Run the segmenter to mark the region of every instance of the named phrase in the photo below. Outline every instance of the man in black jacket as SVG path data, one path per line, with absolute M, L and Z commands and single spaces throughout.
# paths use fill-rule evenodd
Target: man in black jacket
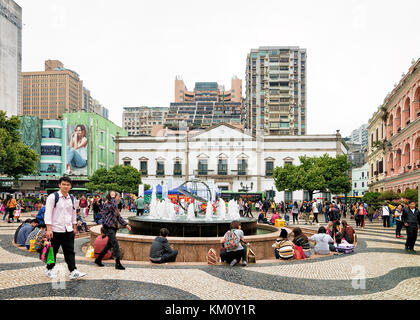
M 150 261 L 154 263 L 158 263 L 175 262 L 178 252 L 177 250 L 172 249 L 166 237 L 170 234 L 167 228 L 161 228 L 160 231 L 160 236 L 155 238 L 155 239 L 151 246 L 150 251 L 149 257 Z
M 328 213 L 329 221 L 332 221 L 333 223 L 331 236 L 334 240 L 335 233 L 339 231 L 338 230 L 340 223 L 340 213 L 339 209 L 336 208 L 333 203 L 330 203 L 330 207 Z
M 402 222 L 406 228 L 407 232 L 407 239 L 405 245 L 405 250 L 412 254 L 416 254 L 416 251 L 414 250 L 414 246 L 417 239 L 417 236 L 420 223 L 420 215 L 419 210 L 415 206 L 415 202 L 410 200 L 409 208 L 404 208 L 402 216 Z

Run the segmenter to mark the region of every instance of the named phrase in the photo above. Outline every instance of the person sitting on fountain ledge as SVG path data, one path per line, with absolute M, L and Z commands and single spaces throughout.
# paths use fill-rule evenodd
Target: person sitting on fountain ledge
M 241 225 L 239 221 L 232 221 L 230 225 L 230 230 L 227 231 L 221 241 L 223 247 L 220 256 L 222 262 L 227 262 L 232 267 L 238 263 L 242 258 L 242 266 L 247 266 L 247 247 L 245 244 L 244 233 L 241 229 Z
M 159 264 L 169 262 L 175 262 L 178 252 L 176 249 L 172 249 L 167 239 L 169 232 L 165 227 L 160 230 L 160 236 L 156 237 L 154 241 L 151 246 L 150 251 L 149 258 L 151 262 Z

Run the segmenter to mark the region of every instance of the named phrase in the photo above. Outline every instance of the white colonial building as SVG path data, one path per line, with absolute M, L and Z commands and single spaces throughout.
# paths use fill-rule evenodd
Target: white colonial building
M 365 163 L 362 167 L 352 169 L 352 196 L 363 196 L 369 190 L 368 186 L 369 178 L 369 163 Z
M 146 184 L 155 185 L 165 183 L 171 178 L 174 188 L 194 177 L 205 181 L 213 180 L 215 185 L 221 189 L 237 192 L 245 189 L 249 192 L 263 192 L 272 190 L 276 192 L 275 201 L 304 200 L 304 191 L 297 191 L 292 193 L 276 191 L 272 175 L 274 167 L 281 166 L 288 162 L 299 166 L 299 155 L 320 156 L 326 153 L 333 157 L 338 154 L 346 154 L 347 150 L 339 133 L 331 135 L 281 136 L 266 136 L 256 137 L 242 130 L 224 123 L 212 127 L 204 131 L 184 133 L 178 136 L 150 137 L 133 136 L 116 138 L 117 148 L 117 158 L 119 164 L 131 165 L 141 171 L 143 176 L 142 181 Z

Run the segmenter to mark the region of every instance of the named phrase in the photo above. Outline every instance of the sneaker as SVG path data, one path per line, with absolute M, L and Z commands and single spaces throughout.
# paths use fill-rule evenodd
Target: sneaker
M 245 261 L 243 261 L 242 266 L 246 267 L 247 266 L 247 262 Z
M 71 272 L 69 277 L 71 281 L 72 280 L 77 279 L 82 277 L 86 275 L 86 274 L 81 272 L 76 269 Z
M 53 279 L 57 278 L 57 274 L 54 268 L 50 270 L 48 270 L 47 269 L 46 274 L 48 278 Z
M 232 262 L 230 264 L 231 267 L 235 266 L 238 262 L 235 258 L 233 261 L 232 259 Z

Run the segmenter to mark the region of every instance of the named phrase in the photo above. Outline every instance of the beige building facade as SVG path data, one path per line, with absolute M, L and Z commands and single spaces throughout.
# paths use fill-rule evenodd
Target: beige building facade
M 168 108 L 162 107 L 151 107 L 143 106 L 141 107 L 124 107 L 123 109 L 122 122 L 123 128 L 127 131 L 129 136 L 151 136 L 153 132 L 153 127 L 163 126 L 168 112 Z
M 22 115 L 32 116 L 36 116 L 42 119 L 57 119 L 67 112 L 75 112 L 83 110 L 83 82 L 77 73 L 64 67 L 63 63 L 57 60 L 46 60 L 44 71 L 32 72 L 22 72 Z
M 251 129 L 253 134 L 276 135 L 303 135 L 307 134 L 306 104 L 307 89 L 306 70 L 306 49 L 295 47 L 260 47 L 257 49 L 252 49 L 247 57 L 246 76 L 246 117 L 247 129 Z

